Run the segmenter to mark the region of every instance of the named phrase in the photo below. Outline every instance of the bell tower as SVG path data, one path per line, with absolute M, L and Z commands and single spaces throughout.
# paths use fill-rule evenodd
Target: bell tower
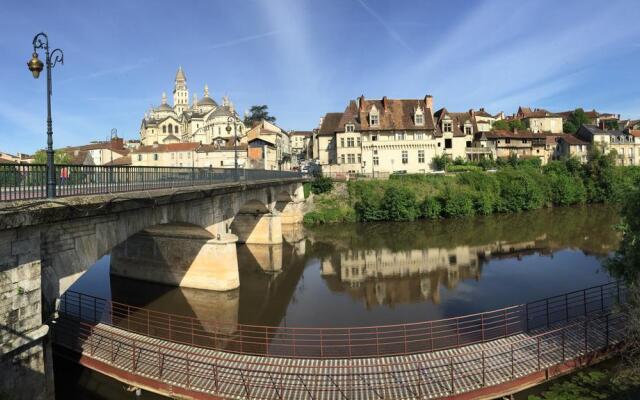
M 188 89 L 186 83 L 186 77 L 184 72 L 181 66 L 180 66 L 176 74 L 174 88 L 173 92 L 174 108 L 175 112 L 179 115 L 188 109 L 189 105 L 189 96 Z

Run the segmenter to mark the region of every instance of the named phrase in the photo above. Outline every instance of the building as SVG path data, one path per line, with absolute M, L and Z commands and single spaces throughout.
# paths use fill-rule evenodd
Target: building
M 582 140 L 575 136 L 571 135 L 563 135 L 557 139 L 557 154 L 559 155 L 558 159 L 564 159 L 573 157 L 585 164 L 588 160 L 588 156 L 591 149 L 591 146 L 589 142 Z
M 121 138 L 115 137 L 108 141 L 100 141 L 91 143 L 87 145 L 77 146 L 70 146 L 57 150 L 66 153 L 70 158 L 72 164 L 85 165 L 107 165 L 120 158 L 129 155 L 130 149 L 125 146 L 125 141 Z
M 141 144 L 146 146 L 154 144 L 167 144 L 183 142 L 210 144 L 219 138 L 227 138 L 236 135 L 240 137 L 244 136 L 246 129 L 235 110 L 232 102 L 225 96 L 221 106 L 210 96 L 208 87 L 205 83 L 202 99 L 198 99 L 195 93 L 190 103 L 186 75 L 180 66 L 176 74 L 173 92 L 173 105 L 169 105 L 166 93 L 162 94 L 161 104 L 147 112 L 142 121 L 140 129 Z M 232 130 L 227 130 L 228 125 Z
M 238 168 L 245 168 L 247 165 L 247 145 L 243 143 L 239 143 L 234 147 L 232 139 L 222 144 L 218 142 L 213 144 L 202 144 L 195 149 L 195 167 L 202 167 L 227 168 L 235 168 L 236 164 L 236 155 Z
M 314 141 L 313 147 L 314 157 L 321 166 L 333 165 L 337 163 L 335 135 L 338 130 L 339 124 L 343 114 L 339 112 L 330 112 L 320 119 L 320 123 Z
M 563 133 L 563 117 L 558 114 L 550 112 L 544 109 L 537 108 L 533 110 L 528 107 L 519 107 L 519 108 L 514 118 L 521 120 L 527 129 L 534 133 L 555 133 L 559 134 Z
M 8 153 L 4 152 L 0 152 L 0 163 L 21 164 L 28 164 L 34 162 L 34 156 L 22 153 L 18 153 L 15 155 Z
M 292 160 L 295 162 L 311 158 L 312 154 L 312 144 L 313 132 L 309 131 L 290 131 L 289 135 L 291 146 L 291 150 Z
M 266 158 L 260 158 L 267 169 L 289 170 L 291 166 L 291 148 L 289 135 L 286 131 L 274 124 L 264 120 L 254 125 L 245 135 L 241 141 L 248 145 L 250 154 L 248 156 L 250 160 L 259 160 L 252 157 L 257 156 L 256 150 L 252 153 L 251 149 L 260 148 L 269 148 L 264 150 L 264 154 L 270 156 Z M 275 168 L 272 169 L 271 152 L 275 150 Z
M 503 159 L 512 157 L 521 158 L 538 158 L 543 165 L 557 157 L 556 139 L 563 135 L 556 135 L 535 133 L 528 131 L 522 132 L 514 131 L 495 130 L 487 132 L 479 132 L 475 135 L 473 147 L 489 150 L 491 159 Z
M 178 167 L 196 167 L 195 150 L 201 145 L 198 143 L 171 143 L 169 144 L 161 144 L 143 145 L 131 152 L 131 166 Z
M 619 165 L 640 165 L 640 131 L 628 128 L 623 131 L 619 130 L 606 130 L 594 125 L 583 124 L 576 133 L 577 138 L 589 143 L 594 147 L 606 154 L 615 151 L 617 157 L 615 162 Z

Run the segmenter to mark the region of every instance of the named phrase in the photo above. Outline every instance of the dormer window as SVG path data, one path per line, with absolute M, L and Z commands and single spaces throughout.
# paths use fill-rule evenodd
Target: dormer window
M 346 132 L 354 132 L 355 130 L 355 126 L 352 124 L 346 124 L 345 129 Z
M 464 131 L 465 135 L 469 135 L 473 133 L 473 130 L 471 125 L 465 125 L 464 127 Z
M 369 118 L 369 122 L 371 126 L 378 126 L 379 124 L 379 114 L 377 109 L 374 104 L 370 112 Z
M 415 125 L 420 126 L 424 125 L 424 115 L 423 111 L 421 107 L 418 107 L 415 111 L 414 117 L 414 121 Z
M 442 126 L 443 132 L 452 132 L 453 125 L 451 121 L 444 121 Z

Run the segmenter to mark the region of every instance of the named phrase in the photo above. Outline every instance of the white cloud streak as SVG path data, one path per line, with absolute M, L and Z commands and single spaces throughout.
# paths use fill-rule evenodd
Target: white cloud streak
M 272 31 L 251 35 L 244 37 L 233 39 L 228 41 L 215 44 L 211 45 L 206 48 L 210 49 L 217 49 L 235 46 L 241 44 L 265 38 L 279 34 L 283 32 L 283 30 L 272 30 Z
M 413 53 L 414 51 L 396 30 L 395 30 L 377 13 L 363 0 L 357 0 L 357 1 L 367 13 L 375 19 L 385 30 L 390 37 L 404 48 Z

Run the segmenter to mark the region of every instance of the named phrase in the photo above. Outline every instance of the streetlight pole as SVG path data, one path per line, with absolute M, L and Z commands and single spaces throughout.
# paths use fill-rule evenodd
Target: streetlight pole
M 35 36 L 32 43 L 34 51 L 32 57 L 27 64 L 34 78 L 37 79 L 43 69 L 44 65 L 38 57 L 37 49 L 44 49 L 46 58 L 45 60 L 47 72 L 47 148 L 46 152 L 47 156 L 47 197 L 52 198 L 56 197 L 56 181 L 54 161 L 53 139 L 51 109 L 52 81 L 51 69 L 55 66 L 57 62 L 64 63 L 64 56 L 62 50 L 57 48 L 50 52 L 49 50 L 48 37 L 45 33 L 41 32 Z

